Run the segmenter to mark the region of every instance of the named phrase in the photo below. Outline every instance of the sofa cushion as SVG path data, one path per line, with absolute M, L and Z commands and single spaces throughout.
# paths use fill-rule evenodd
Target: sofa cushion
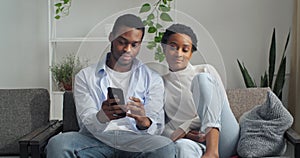
M 262 104 L 255 107 L 250 111 L 243 114 L 240 119 L 240 137 L 237 150 L 239 156 L 244 157 L 260 157 L 269 156 L 282 155 L 285 150 L 286 145 L 284 139 L 284 134 L 287 129 L 291 126 L 293 122 L 293 118 L 291 115 L 283 105 L 282 103 L 272 91 L 268 91 L 267 96 L 267 100 Z
M 50 100 L 48 91 L 45 89 L 0 89 L 0 117 L 1 115 L 0 124 L 0 155 L 15 154 L 19 154 L 19 147 L 18 140 L 25 135 L 36 129 L 49 122 L 49 116 Z
M 79 127 L 76 114 L 76 109 L 74 100 L 73 93 L 72 91 L 67 91 L 64 93 L 63 106 L 63 132 L 75 131 L 79 131 Z

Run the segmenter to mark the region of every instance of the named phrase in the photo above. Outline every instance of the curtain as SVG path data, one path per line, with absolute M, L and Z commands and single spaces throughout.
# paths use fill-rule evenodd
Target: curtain
M 288 104 L 288 108 L 294 117 L 294 123 L 293 127 L 299 134 L 300 132 L 300 0 L 295 0 L 295 4 L 293 21 L 292 34 L 292 50 L 291 59 L 290 74 L 289 87 Z

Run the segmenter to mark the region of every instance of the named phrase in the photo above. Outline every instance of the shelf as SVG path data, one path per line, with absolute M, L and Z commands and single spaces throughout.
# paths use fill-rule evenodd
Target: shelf
M 77 37 L 73 38 L 58 38 L 50 39 L 49 42 L 107 42 L 108 40 L 108 38 L 107 37 L 91 38 L 93 37 L 86 38 L 80 37 Z

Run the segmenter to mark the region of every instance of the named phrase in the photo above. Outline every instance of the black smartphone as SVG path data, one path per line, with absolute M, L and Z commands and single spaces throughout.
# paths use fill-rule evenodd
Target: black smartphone
M 125 103 L 125 101 L 123 91 L 121 88 L 117 88 L 109 87 L 107 88 L 108 92 L 108 97 L 111 99 L 119 99 L 119 102 L 114 103 L 113 105 L 124 105 Z M 117 115 L 123 117 L 127 116 L 126 115 L 126 112 L 124 111 L 120 114 Z
M 125 105 L 123 104 L 125 104 L 123 90 L 120 88 L 118 88 L 108 87 L 108 95 L 110 99 L 119 99 L 119 102 L 115 104 Z

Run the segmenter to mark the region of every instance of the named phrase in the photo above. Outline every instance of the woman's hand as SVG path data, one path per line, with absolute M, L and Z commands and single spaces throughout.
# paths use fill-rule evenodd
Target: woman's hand
M 185 138 L 191 139 L 192 140 L 196 142 L 199 142 L 200 143 L 205 141 L 205 134 L 200 132 L 196 130 L 191 130 L 193 131 L 189 131 L 186 135 Z
M 174 141 L 175 141 L 181 138 L 185 137 L 186 133 L 185 135 L 185 131 L 180 128 L 176 129 L 171 135 L 171 140 Z

